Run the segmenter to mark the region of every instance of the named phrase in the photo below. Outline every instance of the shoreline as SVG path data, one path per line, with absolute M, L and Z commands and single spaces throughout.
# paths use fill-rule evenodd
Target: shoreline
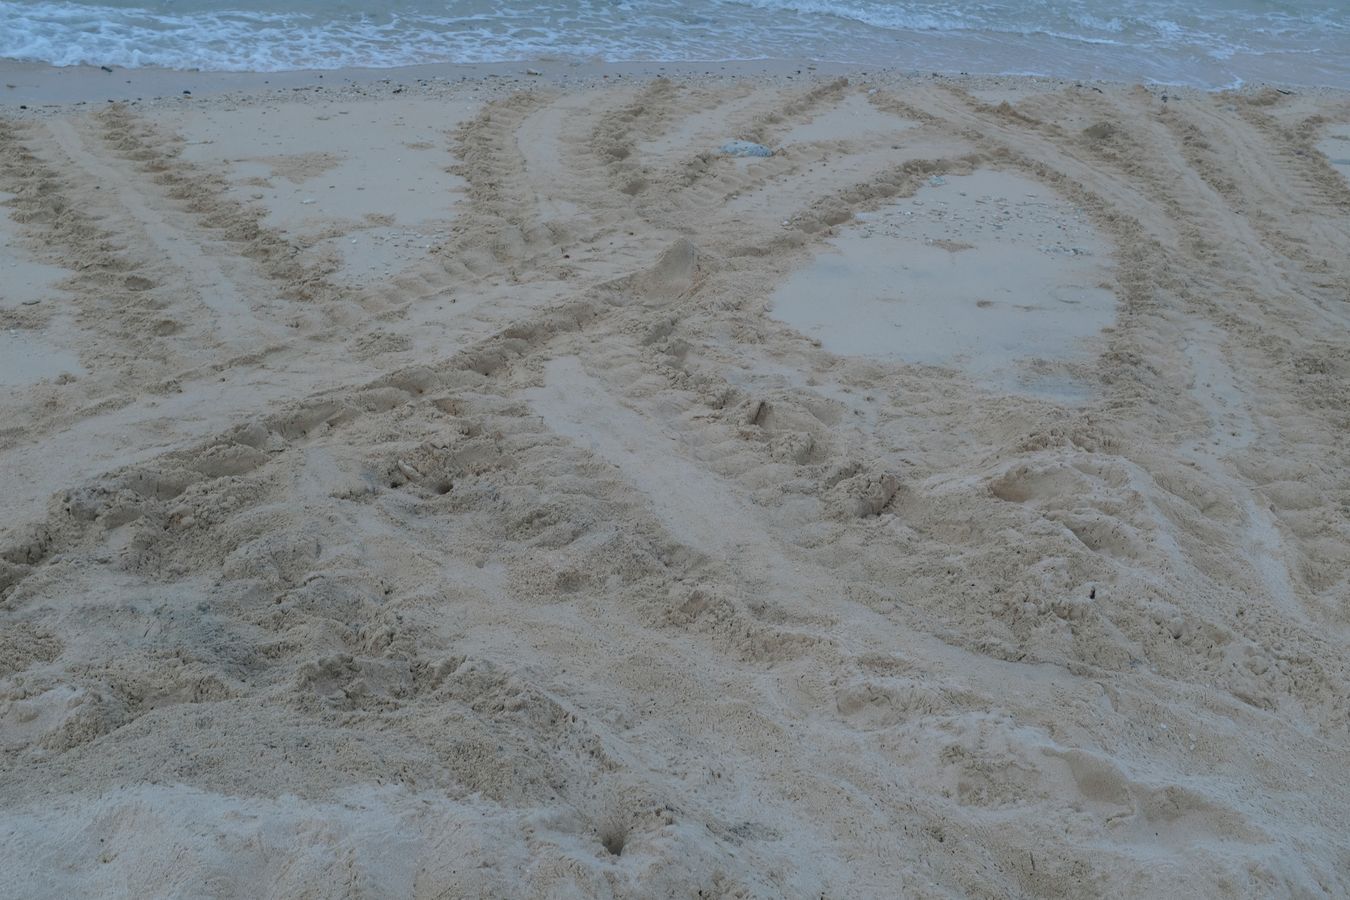
M 422 83 L 454 84 L 459 82 L 497 80 L 544 83 L 563 86 L 615 78 L 633 78 L 662 76 L 687 77 L 710 75 L 737 76 L 785 76 L 812 72 L 826 77 L 866 72 L 870 67 L 799 60 L 769 60 L 701 62 L 614 62 L 565 63 L 553 61 L 529 61 L 490 63 L 435 63 L 385 68 L 306 69 L 277 72 L 233 72 L 171 69 L 155 67 L 107 71 L 100 67 L 84 65 L 67 67 L 12 60 L 0 60 L 0 82 L 4 82 L 3 106 L 13 106 L 19 92 L 36 104 L 59 104 L 81 102 L 165 100 L 183 96 L 185 90 L 193 96 L 211 96 L 235 92 L 281 91 L 305 88 L 338 89 L 380 84 L 411 85 Z
M 1136 85 L 1174 93 L 1247 95 L 1269 89 L 1312 95 L 1344 95 L 1350 89 L 1290 82 L 1255 82 L 1236 87 L 1205 88 L 1157 82 L 1039 75 L 927 71 L 905 68 L 801 59 L 605 62 L 520 61 L 487 63 L 436 63 L 384 68 L 305 69 L 274 72 L 238 72 L 170 69 L 159 67 L 105 69 L 94 65 L 63 66 L 0 58 L 0 111 L 13 113 L 69 104 L 108 102 L 151 102 L 239 93 L 260 93 L 307 89 L 341 90 L 376 85 L 454 84 L 463 82 L 540 83 L 562 88 L 619 79 L 667 77 L 675 79 L 736 78 L 859 77 L 883 83 L 942 80 L 963 86 L 1033 84 L 1047 88 L 1083 85 L 1121 87 Z

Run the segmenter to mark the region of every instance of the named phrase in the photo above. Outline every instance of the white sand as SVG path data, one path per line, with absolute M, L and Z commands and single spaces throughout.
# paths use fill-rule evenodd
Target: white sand
M 1096 338 L 1115 318 L 1116 297 L 1110 287 L 1111 271 L 1099 261 L 1110 251 L 1083 214 L 1022 176 L 985 172 L 946 179 L 937 176 L 911 197 L 867 215 L 829 242 L 838 253 L 824 253 L 791 276 L 773 295 L 772 315 L 820 340 L 825 349 L 835 354 L 872 356 L 957 369 L 997 390 L 1069 400 L 1090 390 L 1094 378 L 1051 380 L 1047 372 L 1064 364 L 1092 364 L 1104 349 Z
M 855 74 L 847 82 L 789 68 L 761 76 L 636 79 L 631 71 L 417 83 L 262 84 L 190 75 L 194 96 L 134 104 L 39 105 L 0 123 L 0 819 L 0 870 L 15 895 L 553 897 L 1345 896 L 1350 893 L 1350 520 L 1350 390 L 1350 182 L 1350 101 L 1336 93 L 1218 95 L 1018 80 L 962 80 Z M 13 83 L 53 104 L 91 76 L 22 72 Z M 717 155 L 733 138 L 776 149 L 762 160 Z

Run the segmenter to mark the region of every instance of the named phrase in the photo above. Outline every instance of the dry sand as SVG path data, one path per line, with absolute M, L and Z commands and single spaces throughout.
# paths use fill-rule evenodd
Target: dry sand
M 1334 93 L 1205 94 L 1123 86 L 854 74 L 849 81 L 787 70 L 757 77 L 497 78 L 238 91 L 139 103 L 9 107 L 0 127 L 0 468 L 0 871 L 14 896 L 688 897 L 1343 896 L 1350 894 L 1350 451 L 1350 101 Z M 768 159 L 717 155 L 731 138 L 773 147 Z

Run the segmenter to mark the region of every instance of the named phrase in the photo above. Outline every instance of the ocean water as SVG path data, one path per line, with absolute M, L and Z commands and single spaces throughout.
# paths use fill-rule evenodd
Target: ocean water
M 265 71 L 349 67 L 383 67 L 436 62 L 493 62 L 542 59 L 623 61 L 803 58 L 927 71 L 1020 74 L 1152 81 L 1215 88 L 1265 81 L 1350 87 L 1350 0 L 950 0 L 498 0 L 7 0 L 0 0 L 0 56 L 53 63 Z

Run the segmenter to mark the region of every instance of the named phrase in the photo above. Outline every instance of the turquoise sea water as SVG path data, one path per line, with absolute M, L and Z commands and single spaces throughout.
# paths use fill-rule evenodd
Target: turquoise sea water
M 1026 73 L 1079 78 L 1143 80 L 1213 87 L 1268 81 L 1350 87 L 1350 0 L 1197 0 L 1191 3 L 1131 0 L 686 0 L 288 0 L 0 0 L 0 56 L 56 63 L 268 71 L 353 66 L 383 67 L 432 62 L 480 62 L 541 59 L 698 60 L 805 58 L 947 72 Z

